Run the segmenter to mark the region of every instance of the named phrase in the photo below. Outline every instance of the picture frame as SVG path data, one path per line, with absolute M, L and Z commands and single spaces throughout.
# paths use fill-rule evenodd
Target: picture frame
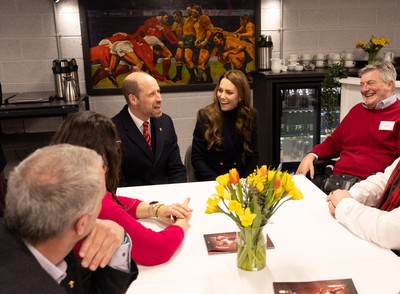
M 117 1 L 105 0 L 78 0 L 79 6 L 86 87 L 87 95 L 110 95 L 121 94 L 121 85 L 124 78 L 131 72 L 140 70 L 148 72 L 158 80 L 162 92 L 205 91 L 210 91 L 214 89 L 220 75 L 228 69 L 233 68 L 244 71 L 252 84 L 251 72 L 256 69 L 257 59 L 257 37 L 260 33 L 260 3 L 256 0 L 198 0 L 194 5 L 181 0 L 169 1 L 158 1 L 154 0 L 140 1 L 121 0 Z M 179 23 L 179 12 L 188 19 L 184 28 L 173 23 Z

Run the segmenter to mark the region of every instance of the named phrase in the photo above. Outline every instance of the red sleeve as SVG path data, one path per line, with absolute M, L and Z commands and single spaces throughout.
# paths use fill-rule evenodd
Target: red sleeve
M 136 219 L 136 209 L 140 202 L 140 200 L 124 197 L 117 197 L 125 206 L 127 210 L 125 210 L 111 199 L 111 194 L 107 193 L 103 200 L 102 207 L 99 218 L 113 220 L 122 226 L 131 238 L 132 242 L 131 258 L 138 264 L 149 266 L 155 265 L 167 262 L 171 258 L 182 243 L 184 236 L 184 231 L 181 227 L 173 225 L 168 226 L 159 232 L 156 232 L 144 226 L 138 221 Z

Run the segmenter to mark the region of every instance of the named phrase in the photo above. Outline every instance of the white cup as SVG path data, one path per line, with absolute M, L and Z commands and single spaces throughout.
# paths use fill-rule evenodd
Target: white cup
M 289 65 L 294 66 L 298 63 L 298 60 L 289 60 Z
M 316 60 L 316 67 L 324 67 L 325 65 L 325 61 L 323 60 Z
M 295 71 L 303 71 L 304 68 L 303 65 L 296 65 L 295 67 Z
M 310 64 L 310 60 L 303 60 L 302 63 L 305 67 L 306 66 Z
M 341 59 L 341 55 L 338 53 L 333 53 L 330 55 L 330 59 L 333 61 L 336 60 L 334 61 L 339 60 Z
M 333 59 L 331 63 L 332 64 L 340 64 L 341 62 L 340 58 L 339 60 Z
M 325 55 L 321 53 L 319 53 L 315 55 L 315 59 L 317 60 L 321 60 L 321 61 L 326 59 Z
M 299 56 L 296 54 L 290 54 L 289 57 L 289 61 L 294 61 L 294 60 L 298 61 L 299 60 Z
M 345 60 L 353 60 L 354 59 L 354 55 L 351 53 L 346 53 L 344 57 Z
M 351 67 L 355 66 L 355 61 L 351 60 L 345 60 L 344 65 L 346 67 Z
M 302 60 L 311 60 L 312 58 L 310 54 L 303 54 L 302 56 Z

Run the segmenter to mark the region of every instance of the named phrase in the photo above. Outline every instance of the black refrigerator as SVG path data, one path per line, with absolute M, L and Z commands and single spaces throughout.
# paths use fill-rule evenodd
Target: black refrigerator
M 253 105 L 257 110 L 259 115 L 258 136 L 260 159 L 260 165 L 265 164 L 277 168 L 282 162 L 282 170 L 295 171 L 302 158 L 311 150 L 313 146 L 319 143 L 326 137 L 324 124 L 324 114 L 321 110 L 321 83 L 329 69 L 322 68 L 314 71 L 292 72 L 284 72 L 277 74 L 267 71 L 253 73 Z M 339 121 L 339 110 L 337 116 Z

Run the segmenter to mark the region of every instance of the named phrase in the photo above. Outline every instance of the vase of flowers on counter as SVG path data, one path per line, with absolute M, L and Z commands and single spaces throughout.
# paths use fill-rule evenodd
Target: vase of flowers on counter
M 357 41 L 356 48 L 361 49 L 368 54 L 368 64 L 375 62 L 380 51 L 385 45 L 390 44 L 390 40 L 382 36 L 379 40 L 373 36 L 372 36 L 368 42 L 364 43 L 361 39 Z
M 266 265 L 266 244 L 263 230 L 268 221 L 281 205 L 289 200 L 298 200 L 303 198 L 301 191 L 295 186 L 292 176 L 287 172 L 283 172 L 279 169 L 268 169 L 266 165 L 262 165 L 246 178 L 240 178 L 236 169 L 232 169 L 226 174 L 218 176 L 216 180 L 219 184 L 216 188 L 217 193 L 212 195 L 207 201 L 207 207 L 205 213 L 209 214 L 214 213 L 223 213 L 232 219 L 237 225 L 239 229 L 237 236 L 237 264 L 239 268 L 248 271 L 257 271 L 263 269 Z

